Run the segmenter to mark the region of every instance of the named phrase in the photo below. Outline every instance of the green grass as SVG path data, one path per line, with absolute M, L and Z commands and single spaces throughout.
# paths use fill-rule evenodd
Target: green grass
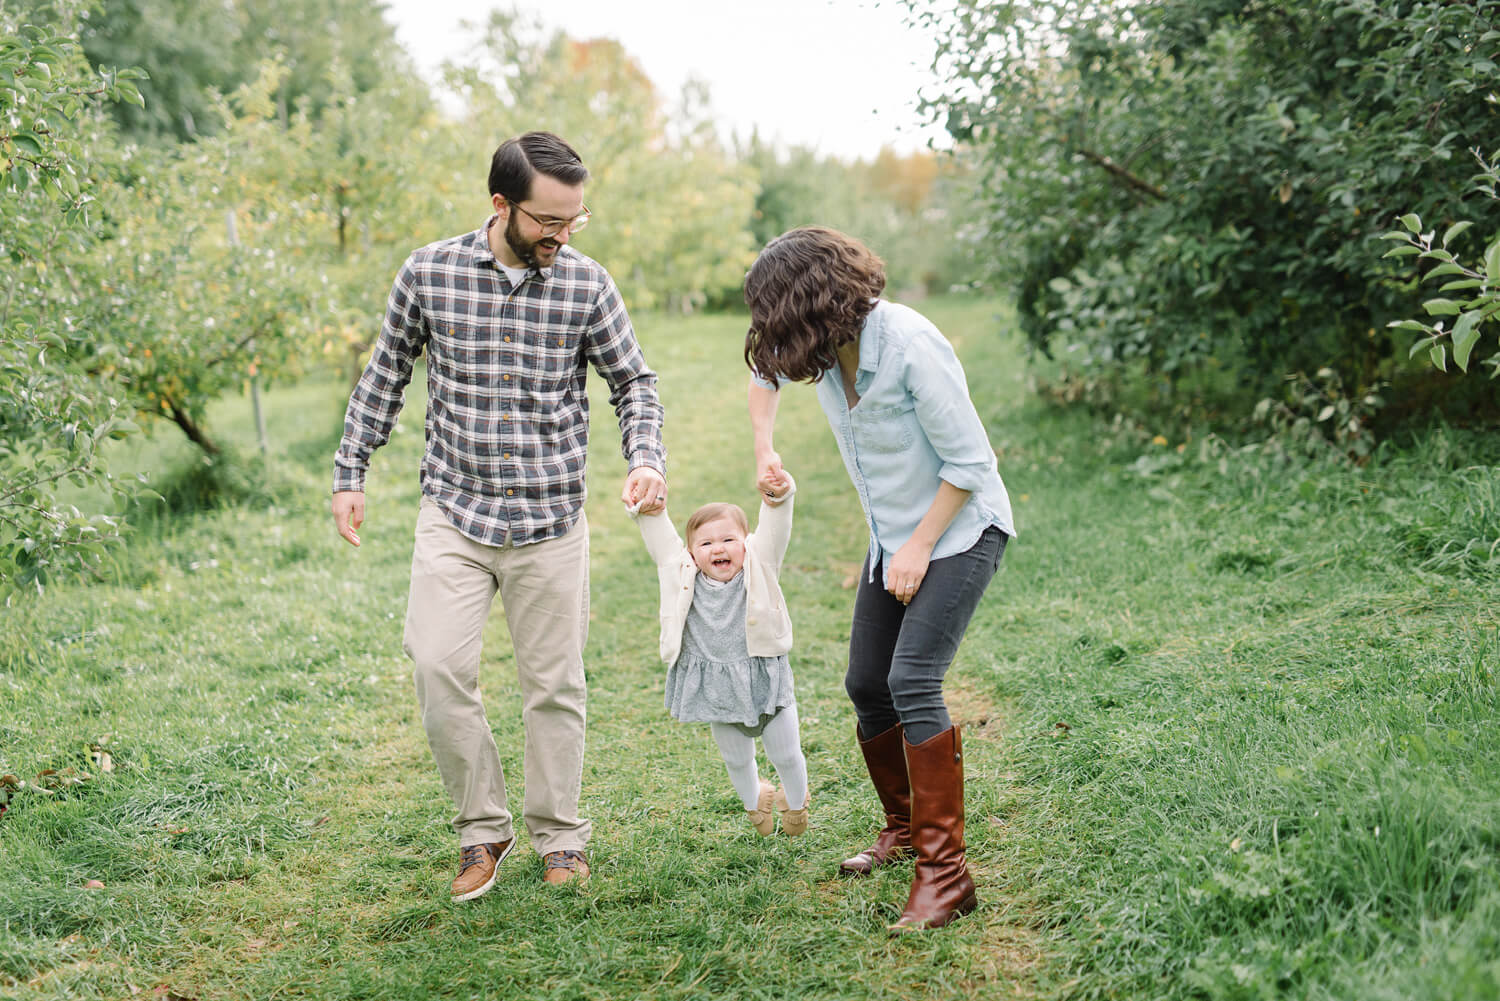
M 744 820 L 704 727 L 675 725 L 660 708 L 662 669 L 655 657 L 654 573 L 616 497 L 624 472 L 608 403 L 596 395 L 590 507 L 593 559 L 589 741 L 582 809 L 594 822 L 593 879 L 583 887 L 544 888 L 535 854 L 517 852 L 489 896 L 459 907 L 445 899 L 456 860 L 447 804 L 421 732 L 401 643 L 423 400 L 414 386 L 400 433 L 375 458 L 361 550 L 336 539 L 325 505 L 344 387 L 314 382 L 268 393 L 274 456 L 206 471 L 166 430 L 118 458 L 165 496 L 94 586 L 62 587 L 0 613 L 0 774 L 72 768 L 93 777 L 50 795 L 23 789 L 0 824 L 0 992 L 27 998 L 126 997 L 159 989 L 192 998 L 852 998 L 1493 998 L 1500 994 L 1500 474 L 1490 438 L 1442 428 L 1423 431 L 1359 469 L 1289 462 L 1201 443 L 1154 445 L 1146 432 L 1049 409 L 1028 396 L 1018 339 L 994 303 L 959 299 L 922 304 L 958 345 L 1014 501 L 1019 531 L 949 677 L 953 716 L 966 726 L 970 855 L 985 907 L 940 934 L 891 941 L 883 931 L 903 903 L 909 869 L 850 884 L 832 877 L 837 861 L 871 834 L 874 802 L 857 755 L 841 679 L 854 574 L 865 539 L 857 504 L 810 390 L 798 386 L 783 400 L 777 444 L 799 483 L 797 522 L 783 582 L 796 616 L 796 668 L 814 800 L 813 829 L 800 840 L 758 839 Z M 737 318 L 639 319 L 643 343 L 662 380 L 676 517 L 709 500 L 753 501 Z M 518 694 L 502 615 L 491 620 L 482 682 L 516 806 L 521 777 Z M 214 428 L 250 455 L 248 406 L 234 399 L 212 415 Z M 102 774 L 88 753 L 105 736 L 115 769 Z

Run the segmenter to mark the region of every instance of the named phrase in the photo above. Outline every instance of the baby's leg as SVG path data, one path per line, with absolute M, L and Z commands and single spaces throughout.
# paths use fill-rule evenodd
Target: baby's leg
M 711 732 L 719 748 L 731 781 L 746 810 L 755 810 L 758 806 L 761 784 L 756 765 L 754 740 L 732 725 L 711 722 Z
M 761 737 L 767 754 L 781 781 L 788 808 L 799 811 L 806 805 L 808 786 L 806 763 L 800 744 L 800 730 L 797 710 L 794 704 L 784 708 L 766 724 Z

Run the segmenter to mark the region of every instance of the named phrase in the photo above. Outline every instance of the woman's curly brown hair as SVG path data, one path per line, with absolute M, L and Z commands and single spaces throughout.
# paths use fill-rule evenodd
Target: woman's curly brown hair
M 762 250 L 745 279 L 744 294 L 751 313 L 751 324 L 746 336 L 744 355 L 747 365 L 762 377 L 812 382 L 837 362 L 837 349 L 857 337 L 886 282 L 883 262 L 860 241 L 825 227 L 800 227 L 775 238 Z

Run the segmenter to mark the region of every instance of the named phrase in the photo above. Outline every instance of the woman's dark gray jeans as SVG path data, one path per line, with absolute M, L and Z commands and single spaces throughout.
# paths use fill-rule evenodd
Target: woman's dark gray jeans
M 884 589 L 881 567 L 871 579 L 868 556 L 862 570 L 853 613 L 846 690 L 853 703 L 862 735 L 868 739 L 901 722 L 908 742 L 921 743 L 952 726 L 942 694 L 942 682 L 976 607 L 1000 563 L 1009 536 L 992 525 L 968 551 L 932 561 L 912 603 L 904 605 Z

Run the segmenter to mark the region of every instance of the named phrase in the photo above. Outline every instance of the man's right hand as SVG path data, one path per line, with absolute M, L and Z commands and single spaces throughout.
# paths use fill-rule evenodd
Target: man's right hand
M 331 506 L 337 532 L 352 545 L 358 547 L 361 543 L 357 531 L 364 519 L 365 497 L 363 491 L 342 491 L 333 493 Z

